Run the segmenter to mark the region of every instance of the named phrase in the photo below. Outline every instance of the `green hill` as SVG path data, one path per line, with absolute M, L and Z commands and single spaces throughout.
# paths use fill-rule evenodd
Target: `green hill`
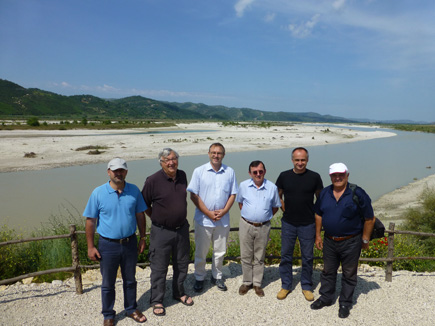
M 248 108 L 232 108 L 218 105 L 214 106 L 191 102 L 181 103 L 159 101 L 139 96 L 134 96 L 118 99 L 103 99 L 90 95 L 83 95 L 65 96 L 34 88 L 27 89 L 10 81 L 0 79 L 0 116 L 6 117 L 21 118 L 32 116 L 48 118 L 110 118 L 159 119 L 157 120 L 169 119 L 178 120 L 182 119 L 197 120 L 242 121 L 284 121 L 307 122 L 355 122 L 344 118 L 314 113 L 273 112 L 256 110 Z

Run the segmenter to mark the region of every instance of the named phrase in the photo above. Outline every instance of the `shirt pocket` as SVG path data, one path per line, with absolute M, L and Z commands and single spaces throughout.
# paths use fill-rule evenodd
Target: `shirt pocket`
M 356 205 L 350 203 L 350 204 L 345 205 L 344 210 L 343 208 L 342 216 L 346 219 L 352 219 L 356 216 L 358 216 L 358 210 Z

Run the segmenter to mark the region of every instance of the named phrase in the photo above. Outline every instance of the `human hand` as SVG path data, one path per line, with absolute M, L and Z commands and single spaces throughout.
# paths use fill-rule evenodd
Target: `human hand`
M 215 209 L 214 214 L 215 221 L 220 221 L 218 220 L 222 219 L 223 215 L 223 210 L 216 210 Z
M 321 237 L 320 236 L 316 236 L 315 241 L 315 245 L 317 249 L 322 250 L 323 248 L 323 241 Z
M 93 261 L 97 261 L 101 260 L 101 256 L 99 252 L 96 247 L 91 247 L 93 248 L 88 248 L 88 257 Z
M 146 247 L 146 243 L 145 239 L 140 239 L 138 246 L 138 254 L 140 254 L 144 251 Z

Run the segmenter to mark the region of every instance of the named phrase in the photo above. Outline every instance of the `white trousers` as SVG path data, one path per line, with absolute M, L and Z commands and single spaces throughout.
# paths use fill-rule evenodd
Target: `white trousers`
M 203 281 L 206 274 L 206 257 L 209 251 L 211 241 L 213 252 L 212 258 L 212 276 L 216 279 L 222 279 L 222 268 L 226 250 L 227 239 L 230 231 L 230 226 L 224 227 L 220 226 L 216 227 L 204 227 L 195 222 L 195 259 L 194 263 L 195 269 L 194 275 L 196 280 Z

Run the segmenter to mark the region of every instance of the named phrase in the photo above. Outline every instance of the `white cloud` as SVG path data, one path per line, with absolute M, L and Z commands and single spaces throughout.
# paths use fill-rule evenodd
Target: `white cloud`
M 264 21 L 266 22 L 270 22 L 274 21 L 274 20 L 276 16 L 276 14 L 274 13 L 269 13 L 265 16 Z
M 121 90 L 111 86 L 105 84 L 102 86 L 98 86 L 96 87 L 97 91 L 103 92 L 106 93 L 119 93 Z
M 346 0 L 337 0 L 335 1 L 334 1 L 332 5 L 335 10 L 339 10 L 343 8 L 345 6 L 346 2 Z
M 62 83 L 61 81 L 61 86 L 64 87 L 68 87 L 68 88 L 72 87 L 70 84 L 64 81 Z
M 244 11 L 256 0 L 238 0 L 234 7 L 236 12 L 236 14 L 238 17 L 242 17 L 244 15 Z
M 312 31 L 318 22 L 320 17 L 320 14 L 315 14 L 311 19 L 305 22 L 298 24 L 290 24 L 286 27 L 291 33 L 293 37 L 300 38 L 305 38 L 311 35 Z

